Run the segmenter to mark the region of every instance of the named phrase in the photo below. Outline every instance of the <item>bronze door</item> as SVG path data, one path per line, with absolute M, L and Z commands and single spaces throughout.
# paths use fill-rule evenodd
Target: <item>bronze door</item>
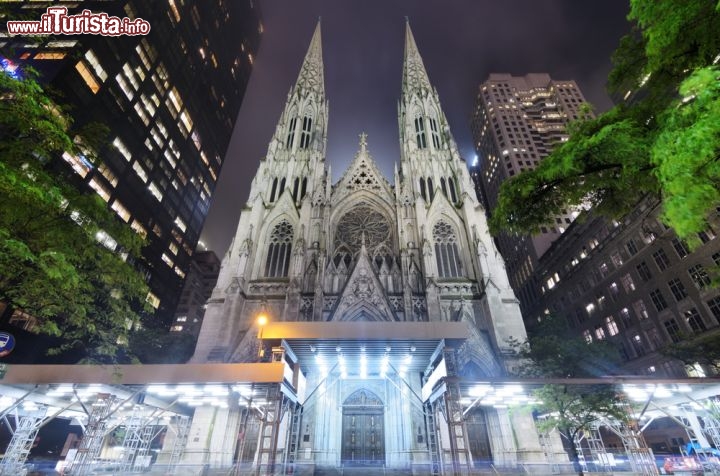
M 346 409 L 343 412 L 342 439 L 342 463 L 346 465 L 369 466 L 379 466 L 385 463 L 384 442 L 384 426 L 382 409 L 363 407 Z

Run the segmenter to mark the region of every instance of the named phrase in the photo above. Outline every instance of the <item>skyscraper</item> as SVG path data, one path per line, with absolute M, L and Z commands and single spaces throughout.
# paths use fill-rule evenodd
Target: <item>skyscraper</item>
M 496 205 L 500 186 L 504 181 L 524 171 L 533 169 L 559 143 L 568 139 L 566 128 L 569 121 L 578 119 L 581 107 L 585 100 L 576 83 L 571 80 L 560 81 L 551 79 L 548 74 L 530 74 L 519 77 L 506 74 L 491 74 L 485 83 L 480 85 L 471 126 L 475 145 L 480 161 L 474 174 L 486 209 L 491 214 Z M 531 237 L 502 234 L 497 237 L 498 246 L 507 264 L 508 276 L 524 311 L 535 297 L 535 288 L 528 280 L 540 257 L 573 220 L 575 215 L 571 210 L 564 210 L 554 221 L 541 229 L 541 233 Z
M 28 37 L 1 35 L 0 47 L 5 66 L 28 65 L 40 70 L 42 81 L 61 93 L 77 126 L 96 120 L 110 128 L 109 144 L 97 152 L 104 164 L 100 166 L 81 156 L 64 155 L 64 159 L 77 173 L 84 183 L 105 200 L 118 216 L 148 241 L 136 265 L 145 273 L 151 291 L 148 299 L 165 321 L 169 323 L 202 228 L 258 48 L 262 27 L 257 6 L 251 1 L 212 0 L 201 4 L 179 0 L 148 2 L 118 0 L 108 1 L 62 2 L 71 15 L 87 10 L 133 20 L 141 18 L 150 23 L 150 34 L 134 36 L 60 35 Z M 10 1 L 2 4 L 27 19 L 39 21 L 49 2 Z
M 328 104 L 325 93 L 320 27 L 318 23 L 295 85 L 291 88 L 265 157 L 260 162 L 232 244 L 224 259 L 216 288 L 209 299 L 192 364 L 212 362 L 244 363 L 270 360 L 287 366 L 284 385 L 243 387 L 246 396 L 268 402 L 268 416 L 260 420 L 242 408 L 197 408 L 190 433 L 198 436 L 187 444 L 188 464 L 209 457 L 219 466 L 231 464 L 233 454 L 239 454 L 238 463 L 256 465 L 260 474 L 271 474 L 275 462 L 322 467 L 354 466 L 385 467 L 424 474 L 457 473 L 474 464 L 510 465 L 543 457 L 531 415 L 493 408 L 490 401 L 463 411 L 460 401 L 476 391 L 455 383 L 439 385 L 439 378 L 469 379 L 504 375 L 513 364 L 509 339 L 525 339 L 523 321 L 501 259 L 488 232 L 484 210 L 476 199 L 468 170 L 459 154 L 436 91 L 431 84 L 410 28 L 406 25 L 404 62 L 398 115 L 401 149 L 392 184 L 381 175 L 371 155 L 371 140 L 362 132 L 353 162 L 334 185 L 325 162 Z M 236 450 L 234 439 L 219 438 L 211 423 L 222 418 L 224 434 L 242 434 L 242 447 Z

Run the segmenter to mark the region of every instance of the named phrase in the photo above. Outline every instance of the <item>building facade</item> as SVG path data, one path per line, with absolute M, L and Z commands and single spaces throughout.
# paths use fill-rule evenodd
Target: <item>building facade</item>
M 193 256 L 190 268 L 187 274 L 176 310 L 173 324 L 170 328 L 170 332 L 197 337 L 201 328 L 206 302 L 211 296 L 219 275 L 220 261 L 216 254 L 212 251 L 196 251 Z
M 3 8 L 27 20 L 38 20 L 50 5 L 66 7 L 71 15 L 85 10 L 128 19 L 143 18 L 152 28 L 147 35 L 125 36 L 76 35 L 16 36 L 0 33 L 0 51 L 5 69 L 27 65 L 39 70 L 42 81 L 61 94 L 60 102 L 71 106 L 70 113 L 77 127 L 94 121 L 104 124 L 111 130 L 107 146 L 95 152 L 103 164 L 92 162 L 91 155 L 63 157 L 83 182 L 105 200 L 118 217 L 148 240 L 137 265 L 145 274 L 152 292 L 148 299 L 166 324 L 170 322 L 204 222 L 258 48 L 262 29 L 258 9 L 251 0 L 236 1 L 216 0 L 199 4 L 177 0 L 150 2 L 118 0 L 107 1 L 82 0 L 75 2 L 7 1 Z M 112 237 L 107 237 L 105 244 L 112 247 Z
M 623 368 L 632 374 L 664 377 L 704 376 L 706 369 L 699 367 L 685 367 L 681 362 L 664 356 L 658 351 L 667 345 L 720 330 L 720 290 L 711 285 L 711 271 L 720 264 L 720 242 L 711 228 L 698 235 L 698 247 L 692 250 L 658 219 L 660 205 L 643 203 L 619 223 L 590 215 L 586 220 L 574 223 L 541 259 L 535 272 L 539 298 L 528 314 L 530 318 L 540 317 L 547 312 L 565 316 L 569 325 L 588 341 L 607 340 L 615 344 L 625 362 Z
M 256 397 L 248 387 L 246 397 L 278 402 L 276 416 L 257 421 L 239 409 L 196 409 L 186 454 L 189 462 L 209 457 L 219 467 L 235 459 L 240 464 L 253 464 L 262 474 L 278 462 L 327 467 L 349 466 L 415 469 L 418 474 L 453 474 L 473 465 L 509 466 L 544 459 L 532 418 L 527 412 L 509 413 L 503 405 L 477 405 L 485 391 L 461 382 L 504 376 L 512 364 L 507 340 L 526 337 L 523 322 L 501 258 L 488 232 L 484 210 L 477 200 L 465 162 L 460 157 L 437 94 L 428 77 L 408 24 L 398 118 L 401 154 L 392 185 L 377 171 L 366 134 L 361 134 L 356 157 L 338 182 L 332 185 L 325 160 L 328 108 L 324 85 L 320 27 L 318 23 L 297 80 L 292 87 L 265 156 L 253 180 L 248 203 L 242 211 L 235 238 L 223 260 L 218 282 L 207 307 L 192 363 L 274 361 L 286 364 L 285 385 Z M 240 431 L 240 448 L 212 431 L 221 411 L 225 434 Z
M 534 169 L 540 161 L 548 155 L 556 144 L 567 140 L 568 134 L 566 130 L 568 122 L 579 118 L 581 106 L 586 102 L 576 83 L 572 80 L 558 81 L 545 74 L 530 74 L 523 76 L 512 76 L 508 74 L 491 74 L 479 88 L 473 117 L 471 123 L 475 147 L 480 160 L 474 173 L 480 196 L 490 214 L 496 206 L 500 185 L 506 180 L 524 171 Z M 536 288 L 529 279 L 539 259 L 552 243 L 569 225 L 576 215 L 572 210 L 565 210 L 535 236 L 516 236 L 503 233 L 497 237 L 498 247 L 507 264 L 509 279 L 521 303 L 521 309 L 525 312 L 536 297 L 534 293 Z

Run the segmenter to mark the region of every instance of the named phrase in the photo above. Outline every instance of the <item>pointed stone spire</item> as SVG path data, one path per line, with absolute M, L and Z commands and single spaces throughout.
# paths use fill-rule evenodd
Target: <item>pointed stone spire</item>
M 403 93 L 408 93 L 414 89 L 420 89 L 424 88 L 430 90 L 431 88 L 430 82 L 411 30 L 408 18 L 406 16 L 406 31 L 403 74 Z
M 306 91 L 315 91 L 319 96 L 324 97 L 324 71 L 322 55 L 321 22 L 319 18 L 296 83 L 296 89 L 300 88 Z

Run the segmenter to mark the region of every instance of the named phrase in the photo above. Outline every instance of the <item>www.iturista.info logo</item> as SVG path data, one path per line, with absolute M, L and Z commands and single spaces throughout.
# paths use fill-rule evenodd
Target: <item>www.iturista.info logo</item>
M 39 21 L 7 21 L 7 30 L 10 35 L 38 35 L 61 34 L 91 34 L 107 36 L 118 36 L 127 35 L 131 36 L 148 34 L 151 28 L 149 22 L 139 18 L 131 19 L 126 17 L 122 18 L 111 16 L 106 13 L 94 13 L 87 9 L 76 15 L 68 15 L 66 7 L 49 7 Z

